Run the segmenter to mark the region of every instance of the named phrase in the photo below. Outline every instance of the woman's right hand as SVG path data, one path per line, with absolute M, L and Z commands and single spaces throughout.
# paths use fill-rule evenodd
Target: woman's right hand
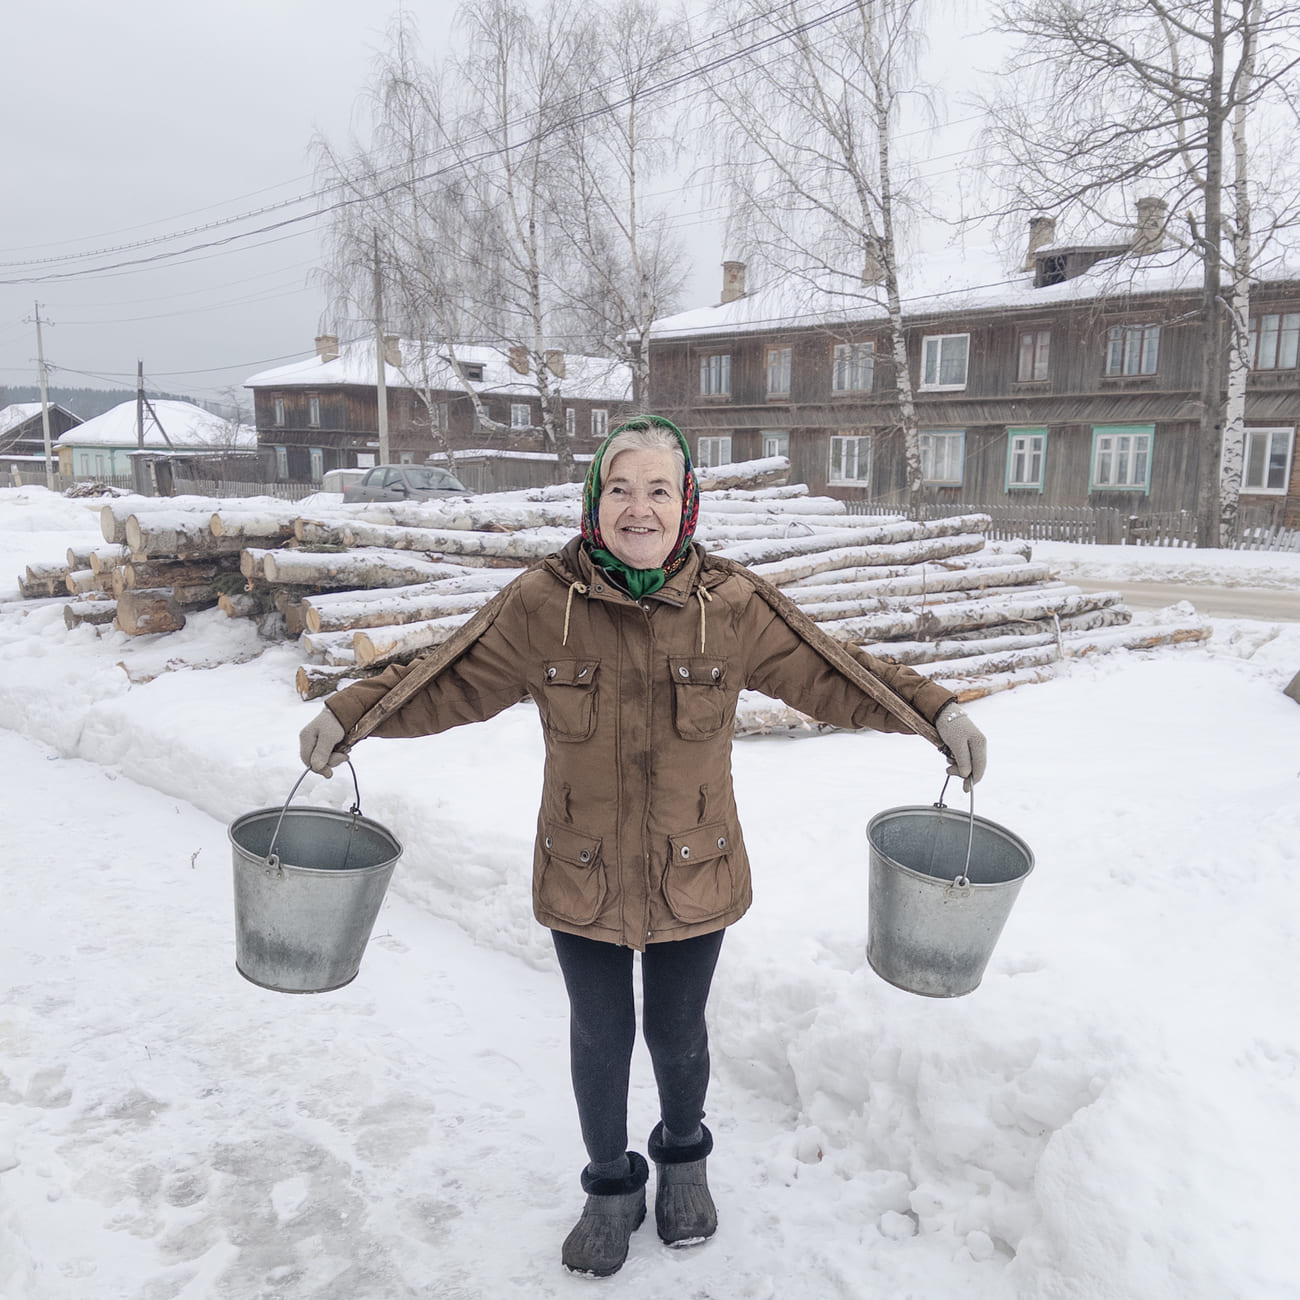
M 347 752 L 339 749 L 345 735 L 345 729 L 329 708 L 325 707 L 300 733 L 300 755 L 303 763 L 312 770 L 328 778 L 332 776 L 333 767 L 347 759 Z

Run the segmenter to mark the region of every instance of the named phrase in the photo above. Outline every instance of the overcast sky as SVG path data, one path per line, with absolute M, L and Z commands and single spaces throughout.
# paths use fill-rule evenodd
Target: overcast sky
M 342 145 L 356 124 L 356 105 L 393 8 L 382 0 L 224 0 L 220 3 L 178 4 L 173 0 L 8 0 L 4 20 L 5 56 L 0 82 L 4 200 L 0 207 L 0 281 L 77 271 L 75 277 L 0 285 L 0 386 L 36 383 L 34 308 L 39 299 L 52 384 L 134 388 L 136 360 L 143 360 L 148 387 L 217 399 L 258 370 L 311 352 L 324 299 L 312 276 L 320 253 L 315 223 L 305 221 L 253 239 L 90 277 L 81 266 L 50 261 L 82 250 L 121 249 L 94 264 L 146 257 L 161 249 L 121 247 L 288 200 L 312 189 L 310 142 L 317 132 Z M 694 265 L 684 307 L 716 301 L 723 253 L 721 226 L 690 212 L 683 227 Z M 451 21 L 451 0 L 409 0 L 430 55 Z M 221 238 L 246 223 L 161 245 L 166 252 Z M 259 226 L 307 211 L 301 204 L 266 214 Z

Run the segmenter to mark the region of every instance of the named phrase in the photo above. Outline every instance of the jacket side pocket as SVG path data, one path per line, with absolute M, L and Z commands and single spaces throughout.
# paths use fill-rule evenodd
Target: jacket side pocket
M 669 838 L 669 861 L 664 875 L 663 892 L 670 911 L 680 921 L 688 924 L 712 919 L 726 912 L 736 902 L 731 853 L 738 840 L 727 823 L 720 822 L 694 828 Z
M 705 740 L 716 736 L 734 720 L 733 694 L 727 687 L 727 660 L 697 656 L 671 656 L 669 660 L 669 670 L 674 689 L 674 725 L 678 735 L 685 740 Z
M 597 693 L 595 685 L 600 661 L 596 659 L 548 661 L 544 667 L 544 690 L 545 726 L 553 738 L 565 742 L 581 741 L 590 738 L 595 728 L 597 709 Z
M 561 825 L 546 824 L 539 846 L 538 900 L 546 911 L 573 924 L 588 925 L 596 919 L 605 901 L 607 890 L 606 874 L 601 851 L 602 839 Z

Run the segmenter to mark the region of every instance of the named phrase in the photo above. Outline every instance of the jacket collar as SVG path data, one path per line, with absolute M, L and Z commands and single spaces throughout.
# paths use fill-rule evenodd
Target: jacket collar
M 582 537 L 573 537 L 562 549 L 545 560 L 544 566 L 567 585 L 577 581 L 591 588 L 599 584 L 631 600 L 616 584 L 601 581 L 605 571 L 594 563 Z M 691 598 L 697 586 L 713 584 L 701 581 L 705 552 L 698 544 L 693 544 L 685 564 L 656 592 L 646 598 L 661 600 L 677 606 L 685 605 Z

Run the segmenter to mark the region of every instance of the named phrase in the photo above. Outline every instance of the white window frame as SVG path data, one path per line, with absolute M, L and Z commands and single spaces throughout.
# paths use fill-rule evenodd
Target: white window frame
M 965 389 L 968 378 L 970 333 L 925 336 L 922 341 L 921 382 L 919 386 L 922 391 L 957 391 Z M 949 362 L 948 354 L 960 346 L 961 377 L 959 382 L 953 378 L 944 379 L 945 364 Z
M 284 445 L 278 445 L 274 447 L 276 474 L 277 478 L 282 481 L 287 480 L 289 475 L 288 448 Z
M 923 482 L 941 486 L 960 486 L 964 479 L 964 430 L 922 430 L 918 434 Z
M 313 428 L 319 428 L 321 424 L 321 407 L 319 394 L 310 394 L 308 398 L 309 414 L 309 426 Z
M 1251 318 L 1249 325 L 1249 348 L 1250 368 L 1256 370 L 1272 370 L 1295 369 L 1300 362 L 1300 312 L 1267 313 Z
M 1244 430 L 1241 491 L 1245 493 L 1265 495 L 1286 495 L 1291 476 L 1295 429 L 1291 427 L 1248 428 Z M 1257 464 L 1262 482 L 1258 484 L 1251 484 L 1252 450 L 1262 442 L 1263 448 L 1258 455 Z M 1272 471 L 1279 444 L 1282 452 L 1281 473 L 1275 486 L 1270 486 L 1267 481 L 1273 477 Z
M 310 465 L 310 481 L 319 482 L 323 479 L 324 469 L 324 448 L 313 447 L 309 449 Z
M 1161 326 L 1155 323 L 1113 325 L 1108 329 L 1103 374 L 1107 377 L 1141 377 L 1158 374 Z
M 1018 429 L 1012 428 L 1007 430 L 1008 445 L 1005 487 L 1007 491 L 1044 491 L 1046 448 L 1049 431 L 1045 428 L 1032 428 Z
M 278 395 L 273 398 L 273 421 L 275 426 L 282 427 L 285 425 L 285 400 L 282 395 Z
M 729 397 L 731 392 L 731 355 L 726 353 L 713 353 L 700 355 L 700 384 L 699 391 L 701 396 Z
M 732 463 L 732 437 L 728 436 L 702 436 L 698 438 L 695 465 L 702 467 L 713 467 Z
M 787 345 L 777 345 L 766 348 L 765 356 L 766 395 L 770 398 L 788 398 L 791 391 L 792 347 Z
M 1132 492 L 1149 494 L 1154 442 L 1154 425 L 1094 425 L 1093 430 L 1093 444 L 1090 462 L 1090 492 Z
M 779 456 L 788 457 L 789 453 L 789 433 L 781 431 L 764 431 L 760 433 L 761 443 L 761 454 L 763 458 Z
M 595 438 L 604 440 L 608 433 L 608 410 L 604 408 L 592 408 L 591 413 L 591 434 Z
M 526 403 L 510 403 L 510 429 L 528 429 L 532 427 L 530 406 Z
M 830 436 L 829 444 L 828 467 L 828 484 L 835 485 L 866 487 L 870 485 L 872 454 L 872 439 L 870 435 L 839 434 Z
M 834 344 L 832 352 L 832 393 L 871 392 L 874 386 L 874 371 L 875 349 L 874 341 Z
M 571 438 L 576 437 L 576 408 L 568 407 L 565 410 L 565 430 L 566 436 Z
M 1051 343 L 1051 329 L 1043 327 L 1019 330 L 1017 361 L 1017 383 L 1040 382 L 1049 379 Z

